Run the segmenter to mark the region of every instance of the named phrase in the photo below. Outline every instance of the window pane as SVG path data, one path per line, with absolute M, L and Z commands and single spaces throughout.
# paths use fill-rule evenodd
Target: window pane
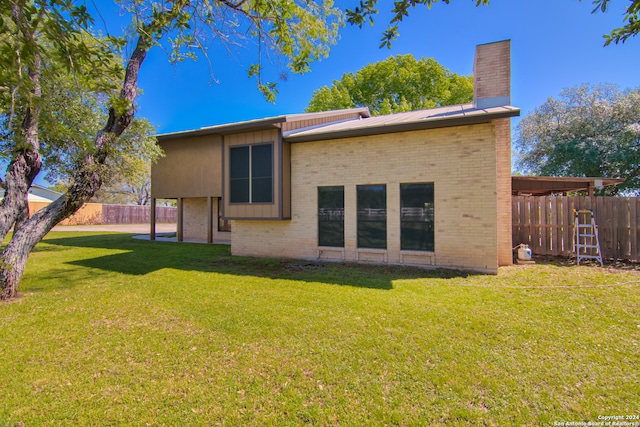
M 269 203 L 273 202 L 273 190 L 272 179 L 271 177 L 261 178 L 255 178 L 255 176 L 252 180 L 252 196 L 251 203 Z
M 401 250 L 407 250 L 434 251 L 434 184 L 401 184 L 400 188 L 401 194 Z
M 365 248 L 379 248 L 386 249 L 387 244 L 386 239 L 387 232 L 386 215 L 386 185 L 371 185 L 369 186 L 357 186 L 357 193 L 358 217 L 358 247 Z
M 401 225 L 401 249 L 404 250 L 430 251 L 434 251 L 434 236 L 433 223 L 421 223 L 403 222 Z
M 230 195 L 229 199 L 231 203 L 273 203 L 273 143 L 248 146 L 236 147 L 230 147 Z
M 249 178 L 249 156 L 250 146 L 244 146 L 242 147 L 234 147 L 230 148 L 230 179 L 239 178 Z
M 251 170 L 252 184 L 251 191 L 252 195 L 251 200 L 252 203 L 269 203 L 273 202 L 273 167 L 272 144 L 262 144 L 260 145 L 255 145 L 251 147 Z
M 252 151 L 252 160 L 251 169 L 252 177 L 255 178 L 272 177 L 272 169 L 273 165 L 272 154 L 272 144 L 264 144 L 262 145 L 255 145 L 251 147 Z
M 344 247 L 344 187 L 340 186 L 334 187 L 318 187 L 318 207 L 319 229 L 319 240 L 318 245 L 323 246 Z
M 241 147 L 230 147 L 230 195 L 229 199 L 231 203 L 249 203 L 249 159 L 250 147 L 246 146 Z
M 230 199 L 229 199 L 231 203 L 249 203 L 249 181 L 248 177 L 243 179 L 231 179 L 230 182 Z

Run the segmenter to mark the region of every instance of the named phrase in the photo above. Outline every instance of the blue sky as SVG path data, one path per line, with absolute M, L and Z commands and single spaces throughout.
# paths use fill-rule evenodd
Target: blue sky
M 385 59 L 391 55 L 412 53 L 415 57 L 432 57 L 451 71 L 466 75 L 472 74 L 474 52 L 476 44 L 511 39 L 512 55 L 512 105 L 519 107 L 524 117 L 552 96 L 558 96 L 561 89 L 582 84 L 614 83 L 623 88 L 640 88 L 640 36 L 629 40 L 624 44 L 604 47 L 602 35 L 621 25 L 626 0 L 612 0 L 609 12 L 592 14 L 591 0 L 491 0 L 490 6 L 475 7 L 472 0 L 454 0 L 448 5 L 438 3 L 430 10 L 424 7 L 415 8 L 400 27 L 400 36 L 391 49 L 379 49 L 379 40 L 389 20 L 391 0 L 381 0 L 375 27 L 366 26 L 362 29 L 346 25 L 341 31 L 341 41 L 332 48 L 329 58 L 312 65 L 312 72 L 302 75 L 288 75 L 288 79 L 279 83 L 280 92 L 275 104 L 267 102 L 257 90 L 254 80 L 247 78 L 246 70 L 255 59 L 247 52 L 240 49 L 231 55 L 222 49 L 213 50 L 212 60 L 217 83 L 212 84 L 207 64 L 203 61 L 183 63 L 175 67 L 169 64 L 165 55 L 159 48 L 154 48 L 143 65 L 139 82 L 143 92 L 138 101 L 138 114 L 149 119 L 160 134 L 220 124 L 303 112 L 314 90 L 370 63 Z M 127 20 L 119 14 L 114 2 L 109 0 L 96 0 L 102 17 L 96 16 L 96 29 L 119 35 Z M 359 0 L 337 0 L 336 4 L 343 9 L 355 7 Z M 38 183 L 45 185 L 43 172 L 37 179 Z M 512 130 L 516 129 L 519 118 L 513 118 Z M 278 75 L 279 68 L 273 66 L 271 75 Z
M 455 0 L 448 5 L 438 3 L 429 11 L 425 6 L 414 9 L 400 27 L 400 36 L 391 49 L 378 49 L 380 36 L 388 21 L 392 1 L 381 0 L 375 27 L 366 26 L 362 29 L 348 25 L 342 29 L 340 43 L 332 48 L 329 58 L 312 65 L 312 72 L 302 75 L 289 74 L 287 80 L 279 83 L 279 94 L 275 104 L 268 103 L 256 89 L 254 80 L 247 78 L 246 70 L 253 60 L 248 51 L 238 50 L 232 56 L 221 50 L 212 57 L 215 76 L 219 83 L 212 83 L 207 64 L 203 61 L 183 63 L 175 67 L 169 64 L 164 53 L 156 48 L 150 54 L 141 71 L 140 85 L 144 92 L 139 99 L 139 115 L 147 118 L 163 133 L 191 129 L 218 124 L 302 112 L 307 105 L 315 89 L 339 79 L 345 72 L 356 71 L 367 64 L 385 59 L 390 55 L 411 53 L 416 57 L 432 57 L 452 71 L 461 74 L 471 74 L 475 45 L 507 39 L 512 40 L 512 104 L 521 108 L 523 116 L 531 112 L 549 97 L 558 95 L 561 89 L 585 83 L 614 83 L 623 88 L 640 87 L 640 37 L 628 40 L 625 44 L 603 47 L 603 34 L 621 25 L 625 0 L 612 0 L 609 12 L 592 14 L 591 0 L 563 0 L 491 0 L 491 6 L 475 7 L 473 1 Z M 110 32 L 119 33 L 119 24 L 110 14 L 113 10 L 105 0 L 100 7 Z M 343 8 L 356 6 L 358 0 L 338 0 L 337 5 Z M 278 69 L 275 65 L 271 75 L 277 75 Z M 513 119 L 514 128 L 519 119 Z

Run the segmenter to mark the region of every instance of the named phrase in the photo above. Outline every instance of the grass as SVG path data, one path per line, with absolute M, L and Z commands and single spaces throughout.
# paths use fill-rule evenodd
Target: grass
M 51 233 L 34 251 L 22 283 L 22 299 L 0 305 L 0 425 L 46 426 L 51 425 L 253 425 L 257 426 L 332 425 L 358 426 L 401 425 L 463 426 L 476 425 L 553 425 L 560 422 L 597 421 L 600 415 L 640 415 L 640 273 L 608 268 L 543 265 L 502 268 L 497 276 L 404 268 L 231 257 L 227 246 L 138 241 L 125 234 Z

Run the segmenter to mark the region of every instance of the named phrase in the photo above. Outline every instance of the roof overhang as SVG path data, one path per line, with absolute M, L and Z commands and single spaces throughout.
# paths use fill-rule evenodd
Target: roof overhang
M 361 118 L 367 118 L 371 116 L 368 107 L 360 107 L 348 109 L 306 113 L 292 114 L 273 117 L 219 125 L 184 131 L 156 135 L 158 141 L 166 141 L 188 137 L 193 137 L 211 135 L 227 135 L 237 133 L 267 130 L 275 129 L 281 127 L 283 123 L 310 120 L 314 120 L 333 117 L 337 115 L 352 114 L 357 114 Z
M 596 188 L 621 184 L 626 180 L 622 178 L 586 177 L 562 177 L 540 176 L 512 176 L 512 195 L 526 195 L 539 196 L 578 191 L 591 191 Z
M 267 130 L 276 128 L 282 123 L 286 121 L 286 116 L 281 116 L 272 118 L 221 125 L 202 128 L 198 129 L 165 134 L 156 135 L 158 141 L 166 141 L 188 137 L 193 137 L 211 135 L 225 135 L 235 133 L 254 131 Z
M 390 133 L 423 130 L 459 126 L 488 123 L 496 119 L 515 117 L 520 115 L 520 109 L 508 106 L 479 114 L 472 114 L 466 115 L 460 114 L 442 115 L 425 119 L 395 123 L 385 123 L 378 125 L 366 125 L 367 120 L 362 120 L 362 126 L 358 126 L 357 121 L 354 126 L 346 129 L 340 129 L 332 130 L 330 126 L 326 126 L 327 130 L 323 130 L 323 125 L 309 132 L 299 131 L 294 131 L 282 138 L 289 143 L 299 143 L 344 138 L 367 136 Z

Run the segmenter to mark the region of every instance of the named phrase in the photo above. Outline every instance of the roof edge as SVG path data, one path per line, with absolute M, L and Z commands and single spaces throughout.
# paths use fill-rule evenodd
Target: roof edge
M 520 115 L 520 109 L 511 106 L 508 110 L 497 112 L 478 115 L 473 115 L 458 117 L 448 117 L 432 120 L 415 121 L 406 123 L 401 123 L 359 128 L 353 129 L 332 131 L 324 133 L 319 133 L 311 135 L 287 136 L 282 138 L 291 143 L 299 143 L 342 138 L 348 138 L 390 133 L 431 129 L 486 123 L 496 119 L 514 117 Z
M 227 124 L 223 124 L 214 126 L 191 130 L 181 131 L 156 135 L 156 138 L 160 141 L 164 141 L 186 137 L 190 137 L 219 134 L 220 135 L 246 130 L 258 130 L 272 128 L 281 123 L 286 122 L 286 116 L 276 116 L 276 117 L 239 122 Z
M 354 108 L 343 109 L 335 110 L 331 110 L 319 112 L 310 112 L 291 114 L 285 116 L 287 122 L 291 121 L 306 120 L 316 118 L 331 117 L 331 116 L 348 114 L 351 113 L 359 113 L 361 117 L 371 117 L 370 111 L 368 107 L 356 107 Z
M 267 118 L 238 122 L 205 127 L 197 129 L 160 134 L 156 135 L 159 141 L 164 141 L 186 137 L 191 137 L 220 134 L 221 135 L 245 131 L 261 130 L 274 128 L 281 123 L 298 121 L 340 115 L 358 113 L 361 117 L 366 118 L 371 117 L 370 112 L 368 107 L 359 107 L 357 108 L 335 110 L 320 112 L 303 113 L 284 115 Z

